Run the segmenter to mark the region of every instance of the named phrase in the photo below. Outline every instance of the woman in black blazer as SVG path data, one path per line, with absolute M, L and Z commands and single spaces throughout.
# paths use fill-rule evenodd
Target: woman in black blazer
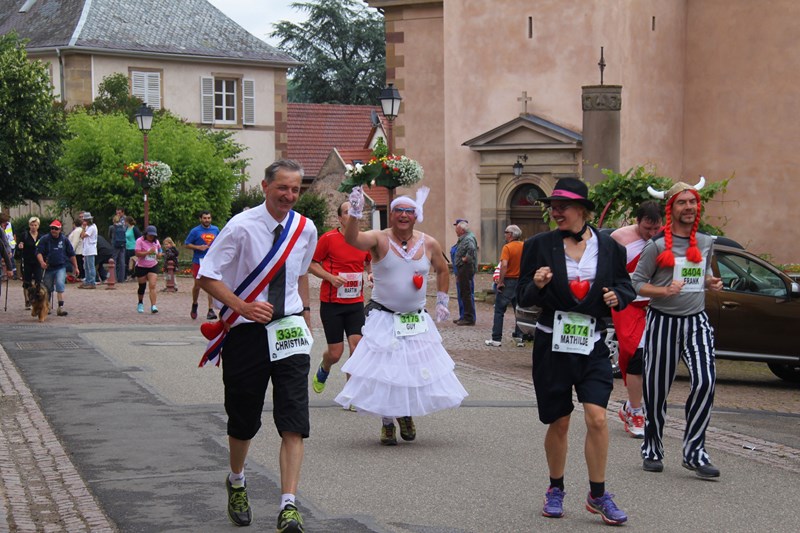
M 573 387 L 583 408 L 587 430 L 585 456 L 589 474 L 590 490 L 586 502 L 587 511 L 601 515 L 606 523 L 617 525 L 627 521 L 627 515 L 615 505 L 611 494 L 605 491 L 605 473 L 608 447 L 607 406 L 613 386 L 613 376 L 605 339 L 606 322 L 610 323 L 610 308 L 621 309 L 636 297 L 625 267 L 626 255 L 623 247 L 587 224 L 594 205 L 588 198 L 588 188 L 576 178 L 563 178 L 558 181 L 551 196 L 541 200 L 550 210 L 558 229 L 532 237 L 524 244 L 517 296 L 519 306 L 541 306 L 533 348 L 533 380 L 540 420 L 549 427 L 544 441 L 550 477 L 542 515 L 556 518 L 563 516 L 564 482 L 570 417 L 574 407 L 572 400 Z

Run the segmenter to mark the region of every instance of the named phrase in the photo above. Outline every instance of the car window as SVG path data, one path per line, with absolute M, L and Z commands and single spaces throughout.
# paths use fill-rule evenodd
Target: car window
M 781 277 L 760 263 L 743 256 L 721 252 L 717 252 L 717 262 L 720 274 L 723 281 L 723 290 L 759 294 L 767 296 L 785 298 L 789 296 L 786 285 Z

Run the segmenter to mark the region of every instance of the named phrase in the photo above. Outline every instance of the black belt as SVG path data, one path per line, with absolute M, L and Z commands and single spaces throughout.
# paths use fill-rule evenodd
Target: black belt
M 378 310 L 394 314 L 398 313 L 397 312 L 371 299 L 368 304 L 365 305 L 364 310 L 365 316 L 368 316 L 370 311 L 374 309 L 378 309 Z M 420 312 L 424 309 L 419 309 L 415 312 Z

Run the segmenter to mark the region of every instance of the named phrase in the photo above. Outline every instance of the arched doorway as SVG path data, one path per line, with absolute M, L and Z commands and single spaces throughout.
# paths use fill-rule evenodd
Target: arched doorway
M 510 222 L 520 227 L 523 240 L 533 236 L 539 233 L 549 231 L 550 229 L 543 219 L 543 206 L 537 202 L 538 199 L 547 197 L 543 190 L 533 184 L 528 183 L 518 187 L 512 194 L 509 207 L 510 211 Z

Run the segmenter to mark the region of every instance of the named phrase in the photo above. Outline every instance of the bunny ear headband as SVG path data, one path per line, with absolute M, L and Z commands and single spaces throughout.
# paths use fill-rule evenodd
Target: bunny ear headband
M 421 186 L 416 192 L 416 199 L 414 200 L 407 196 L 401 196 L 393 200 L 390 205 L 390 210 L 400 203 L 413 206 L 415 208 L 416 222 L 423 222 L 423 206 L 428 196 L 430 189 L 425 186 Z

